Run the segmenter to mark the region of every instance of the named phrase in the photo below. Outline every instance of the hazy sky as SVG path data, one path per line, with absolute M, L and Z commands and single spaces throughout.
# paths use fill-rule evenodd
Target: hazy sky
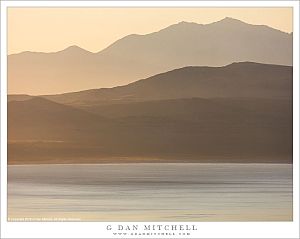
M 293 27 L 292 20 L 292 8 L 9 8 L 8 13 L 8 54 L 16 53 L 24 51 L 32 51 L 51 52 L 61 50 L 71 45 L 77 45 L 87 50 L 94 52 L 100 51 L 115 41 L 129 34 L 145 34 L 157 31 L 170 25 L 182 21 L 187 21 L 205 24 L 217 21 L 227 17 L 235 18 L 251 24 L 263 25 L 267 25 L 285 32 L 291 32 Z

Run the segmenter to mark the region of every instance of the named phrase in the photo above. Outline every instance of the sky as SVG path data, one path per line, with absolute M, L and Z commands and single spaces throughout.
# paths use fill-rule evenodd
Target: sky
M 247 23 L 258 25 L 267 25 L 273 28 L 289 33 L 293 31 L 293 15 L 292 8 L 199 8 L 91 8 L 22 8 L 10 7 L 8 11 L 8 54 L 18 53 L 24 51 L 47 52 L 55 52 L 66 48 L 72 45 L 76 45 L 94 53 L 102 50 L 117 40 L 129 34 L 145 34 L 157 31 L 170 25 L 183 21 L 205 24 L 218 21 L 226 17 L 230 17 L 238 19 Z

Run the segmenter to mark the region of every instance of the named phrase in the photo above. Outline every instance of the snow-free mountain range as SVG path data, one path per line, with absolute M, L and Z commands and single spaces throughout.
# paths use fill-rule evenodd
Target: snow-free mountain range
M 88 89 L 111 87 L 123 85 L 161 73 L 178 68 L 189 66 L 224 66 L 236 62 L 252 61 L 252 62 L 292 66 L 292 35 L 263 25 L 253 25 L 231 18 L 226 18 L 220 21 L 205 25 L 196 23 L 182 22 L 172 25 L 162 30 L 145 35 L 131 34 L 115 42 L 100 52 L 94 53 L 89 52 L 76 46 L 72 46 L 58 52 L 49 53 L 25 52 L 8 56 L 8 94 L 53 94 L 78 91 Z M 96 29 L 100 31 L 106 32 L 101 29 Z
M 10 164 L 43 163 L 92 163 L 135 162 L 193 162 L 292 163 L 293 121 L 292 100 L 293 78 L 292 55 L 292 35 L 264 26 L 251 25 L 231 18 L 226 18 L 221 21 L 205 25 L 183 22 L 172 25 L 158 32 L 145 35 L 130 35 L 114 43 L 99 53 L 91 53 L 77 47 L 70 47 L 60 52 L 50 53 L 40 53 L 26 52 L 8 56 L 8 85 L 10 93 L 21 93 L 8 95 L 8 160 Z M 21 84 L 23 92 L 16 90 Z

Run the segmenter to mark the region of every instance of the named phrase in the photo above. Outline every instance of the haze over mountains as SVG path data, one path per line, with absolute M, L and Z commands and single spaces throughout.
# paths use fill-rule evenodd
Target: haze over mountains
M 224 67 L 186 67 L 159 74 L 124 86 L 110 88 L 89 90 L 55 95 L 44 95 L 43 97 L 59 103 L 75 106 L 110 104 L 141 101 L 188 98 L 199 97 L 204 98 L 227 97 L 276 98 L 291 98 L 292 86 L 292 67 L 285 66 L 261 64 L 250 62 L 243 62 L 239 63 L 234 63 Z M 30 99 L 32 96 L 24 95 L 9 95 L 8 100 L 23 100 Z
M 113 104 L 118 103 L 142 101 L 170 99 L 175 99 L 199 97 L 204 98 L 228 97 L 269 98 L 273 98 L 277 99 L 284 98 L 291 98 L 292 86 L 292 67 L 284 66 L 261 64 L 250 62 L 243 62 L 241 63 L 235 63 L 222 67 L 186 67 L 159 74 L 124 86 L 104 89 L 96 89 L 64 94 L 52 95 L 46 95 L 44 97 L 57 102 L 75 106 L 86 105 Z
M 9 163 L 80 163 L 164 161 L 171 162 L 261 162 L 292 163 L 292 67 L 244 62 L 231 64 L 224 67 L 185 67 L 153 76 L 125 86 L 108 89 L 97 89 L 65 94 L 34 97 L 23 95 L 9 96 L 8 111 L 8 143 Z
M 51 53 L 42 53 L 26 52 L 8 56 L 8 90 L 10 94 L 14 93 L 40 95 L 77 91 L 87 89 L 119 86 L 163 72 L 187 66 L 223 66 L 235 62 L 248 61 L 292 66 L 292 34 L 285 33 L 266 26 L 251 25 L 231 18 L 226 18 L 221 21 L 205 25 L 193 23 L 182 22 L 170 26 L 157 32 L 145 35 L 129 35 L 117 41 L 105 49 L 97 53 L 91 53 L 75 46 L 70 47 L 59 52 Z

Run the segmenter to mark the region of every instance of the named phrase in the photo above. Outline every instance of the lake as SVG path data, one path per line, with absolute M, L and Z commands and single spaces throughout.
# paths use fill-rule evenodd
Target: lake
M 292 199 L 293 195 L 292 180 L 292 165 L 284 164 L 211 164 L 189 163 L 140 163 L 142 164 L 50 165 L 21 165 L 8 167 L 8 216 L 10 221 L 42 221 L 136 221 L 292 221 L 293 212 Z

